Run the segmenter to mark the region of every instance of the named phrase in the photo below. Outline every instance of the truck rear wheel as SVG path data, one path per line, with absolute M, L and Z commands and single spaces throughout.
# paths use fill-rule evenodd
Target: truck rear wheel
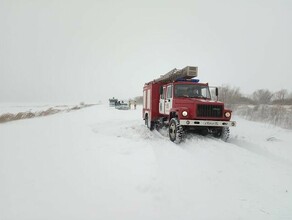
M 151 131 L 154 130 L 154 123 L 153 122 L 149 120 L 148 115 L 146 115 L 145 118 L 145 124 Z
M 178 119 L 177 118 L 173 118 L 170 120 L 169 127 L 169 137 L 171 141 L 178 144 L 179 143 L 183 141 L 184 139 L 184 133 L 183 128 L 179 123 Z

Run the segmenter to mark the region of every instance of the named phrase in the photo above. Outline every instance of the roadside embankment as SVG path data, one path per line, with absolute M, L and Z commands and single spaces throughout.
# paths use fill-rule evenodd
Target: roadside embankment
M 16 113 L 9 113 L 11 112 L 0 114 L 0 123 L 4 123 L 17 120 L 34 118 L 35 117 L 41 117 L 55 114 L 63 112 L 68 112 L 81 109 L 87 107 L 89 107 L 94 105 L 96 104 L 88 104 L 80 103 L 82 104 L 71 106 L 66 106 L 68 105 L 50 107 L 44 110 L 36 111 L 31 110 L 27 111 L 23 111 Z

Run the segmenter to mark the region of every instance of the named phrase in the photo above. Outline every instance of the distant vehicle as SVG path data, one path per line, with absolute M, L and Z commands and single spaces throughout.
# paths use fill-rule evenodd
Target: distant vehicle
M 119 99 L 112 97 L 114 98 L 109 99 L 109 105 L 110 107 L 114 107 L 119 110 L 129 110 L 130 108 L 129 104 L 128 104 L 123 101 L 117 100 Z
M 111 107 L 115 107 L 117 102 L 118 102 L 118 99 L 117 99 L 113 97 L 112 99 L 109 99 L 109 106 Z
M 117 101 L 115 105 L 115 108 L 119 110 L 129 110 L 130 108 L 130 106 L 126 103 L 123 101 Z
M 178 69 L 174 69 L 156 79 L 145 84 L 143 90 L 143 118 L 147 126 L 151 131 L 155 128 L 159 129 L 164 126 L 168 126 L 169 137 L 172 142 L 179 143 L 185 139 L 186 133 L 194 132 L 204 135 L 210 134 L 225 141 L 229 138 L 229 127 L 233 127 L 236 126 L 236 122 L 231 120 L 232 111 L 224 108 L 224 103 L 218 101 L 218 88 L 215 89 L 216 93 L 217 101 L 211 100 L 211 97 L 208 83 L 199 83 L 199 79 L 192 79 L 197 76 L 197 67 L 188 66 L 180 70 Z

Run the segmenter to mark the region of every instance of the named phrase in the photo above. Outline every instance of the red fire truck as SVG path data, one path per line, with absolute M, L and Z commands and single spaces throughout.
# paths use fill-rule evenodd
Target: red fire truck
M 168 126 L 169 137 L 172 142 L 179 143 L 185 139 L 186 134 L 192 132 L 204 135 L 210 134 L 225 141 L 229 138 L 229 127 L 233 127 L 236 126 L 236 121 L 231 121 L 231 115 L 232 111 L 224 108 L 224 103 L 218 101 L 218 88 L 215 89 L 216 101 L 211 100 L 211 96 L 208 83 L 200 83 L 198 79 L 193 77 L 197 77 L 198 68 L 196 67 L 188 66 L 182 69 L 174 69 L 156 79 L 145 84 L 143 90 L 143 118 L 147 126 L 150 130 L 162 128 L 164 126 Z

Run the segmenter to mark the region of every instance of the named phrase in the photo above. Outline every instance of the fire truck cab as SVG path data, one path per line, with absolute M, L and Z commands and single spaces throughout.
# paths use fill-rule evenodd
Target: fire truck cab
M 197 75 L 197 67 L 192 67 L 188 66 L 180 70 L 174 69 L 157 79 L 145 84 L 143 90 L 143 118 L 147 126 L 150 130 L 162 128 L 164 126 L 168 126 L 169 137 L 172 142 L 179 143 L 184 140 L 187 133 L 198 133 L 204 135 L 210 134 L 226 141 L 229 136 L 229 127 L 236 126 L 236 122 L 231 121 L 231 117 L 232 111 L 224 108 L 224 103 L 222 102 L 212 100 L 208 83 L 200 83 L 198 79 L 194 79 Z M 216 95 L 218 99 L 218 90 L 216 87 Z

